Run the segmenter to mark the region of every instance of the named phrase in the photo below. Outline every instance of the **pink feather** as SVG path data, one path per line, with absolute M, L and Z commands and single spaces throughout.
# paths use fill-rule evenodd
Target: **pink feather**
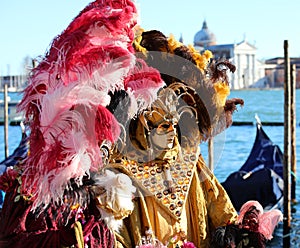
M 96 116 L 95 128 L 96 138 L 99 142 L 101 145 L 104 140 L 108 140 L 113 143 L 115 142 L 120 134 L 120 129 L 119 125 L 117 121 L 111 112 L 105 108 L 101 106 L 98 106 L 98 110 Z
M 270 240 L 274 237 L 272 235 L 275 229 L 279 222 L 283 220 L 283 215 L 281 211 L 277 209 L 276 209 L 263 213 L 259 218 L 259 232 L 263 234 L 266 239 Z
M 133 1 L 129 0 L 96 0 L 83 9 L 64 31 L 54 39 L 48 52 L 32 73 L 29 79 L 29 86 L 25 89 L 23 98 L 17 109 L 25 111 L 26 117 L 30 124 L 30 154 L 24 165 L 22 179 L 22 192 L 33 195 L 34 209 L 48 204 L 52 202 L 60 203 L 63 198 L 64 189 L 69 187 L 70 179 L 74 179 L 80 186 L 83 176 L 92 171 L 99 171 L 103 165 L 99 146 L 106 140 L 114 143 L 120 135 L 120 125 L 106 107 L 110 100 L 108 94 L 120 89 L 126 90 L 131 97 L 132 105 L 129 109 L 136 112 L 153 101 L 159 88 L 163 86 L 159 72 L 142 62 L 137 63 L 132 44 L 134 36 L 133 28 L 137 19 L 137 11 Z
M 255 206 L 258 211 L 259 209 L 260 214 L 264 213 L 263 212 L 263 208 L 259 202 L 257 201 L 252 200 L 252 201 L 250 200 L 243 204 L 240 210 L 237 222 L 240 224 L 242 223 L 245 213 L 249 210 L 250 207 Z
M 275 228 L 279 222 L 283 220 L 283 215 L 281 211 L 277 209 L 272 210 L 265 212 L 264 211 L 262 205 L 257 201 L 252 200 L 254 201 L 249 201 L 244 204 L 243 205 L 240 210 L 240 213 L 238 217 L 238 224 L 242 224 L 245 213 L 249 210 L 250 207 L 255 206 L 256 208 L 259 212 L 258 217 L 258 221 L 259 225 L 258 228 L 258 232 L 259 232 L 264 235 L 265 238 L 269 240 L 273 238 L 272 233 L 273 233 Z
M 160 75 L 156 69 L 148 66 L 143 60 L 137 58 L 137 65 L 133 68 L 125 79 L 124 83 L 126 91 L 132 91 L 134 97 L 136 102 L 138 102 L 137 109 L 141 110 L 148 107 L 157 97 L 157 92 L 160 88 L 164 86 L 164 83 Z

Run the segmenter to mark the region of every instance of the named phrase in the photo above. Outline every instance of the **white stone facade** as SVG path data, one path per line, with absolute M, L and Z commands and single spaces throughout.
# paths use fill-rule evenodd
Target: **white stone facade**
M 219 59 L 221 58 L 226 59 L 232 62 L 236 67 L 236 72 L 231 75 L 230 83 L 232 89 L 242 89 L 252 87 L 256 87 L 264 82 L 265 74 L 265 64 L 256 58 L 256 47 L 252 45 L 245 40 L 239 43 L 235 44 L 209 45 L 205 47 L 199 47 L 199 44 L 201 44 L 201 40 L 194 40 L 194 45 L 197 50 L 201 51 L 206 49 L 211 51 L 214 55 L 215 59 Z M 215 37 L 213 33 L 208 30 L 206 21 L 204 21 L 203 27 L 205 27 L 205 31 L 212 34 L 212 41 L 215 42 Z M 208 39 L 207 34 L 205 37 L 205 43 L 210 43 L 206 40 Z M 204 30 L 200 30 L 197 34 L 202 32 Z

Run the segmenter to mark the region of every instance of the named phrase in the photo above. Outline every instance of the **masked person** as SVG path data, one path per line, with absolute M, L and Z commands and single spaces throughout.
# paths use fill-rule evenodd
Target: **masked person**
M 232 121 L 232 116 L 237 104 L 244 104 L 241 99 L 226 99 L 230 92 L 227 71 L 234 72 L 235 68 L 230 62 L 222 60 L 214 63 L 210 62 L 212 55 L 208 50 L 200 54 L 191 47 L 187 47 L 177 41 L 172 37 L 167 38 L 159 31 L 154 30 L 146 32 L 140 29 L 133 44 L 136 51 L 136 56 L 143 58 L 147 64 L 159 70 L 166 85 L 160 92 L 156 101 L 147 109 L 141 112 L 124 127 L 126 138 L 124 142 L 115 146 L 108 164 L 109 169 L 124 173 L 131 178 L 136 189 L 133 201 L 134 207 L 131 214 L 124 216 L 123 224 L 115 233 L 117 247 L 209 247 L 212 233 L 217 227 L 236 222 L 237 214 L 227 194 L 211 171 L 207 168 L 200 151 L 199 144 L 218 134 L 231 125 Z
M 131 214 L 124 220 L 124 224 L 116 234 L 117 247 L 134 247 L 149 244 L 171 247 L 184 246 L 191 242 L 197 247 L 208 247 L 211 239 L 211 234 L 215 228 L 235 222 L 237 214 L 227 194 L 214 175 L 206 166 L 199 147 L 199 141 L 201 137 L 198 126 L 196 103 L 199 99 L 197 93 L 188 86 L 180 83 L 174 83 L 160 92 L 158 98 L 149 109 L 142 112 L 137 118 L 132 120 L 129 126 L 129 140 L 126 144 L 126 150 L 118 155 L 114 154 L 109 167 L 128 175 L 136 188 L 136 193 L 133 200 L 134 208 Z

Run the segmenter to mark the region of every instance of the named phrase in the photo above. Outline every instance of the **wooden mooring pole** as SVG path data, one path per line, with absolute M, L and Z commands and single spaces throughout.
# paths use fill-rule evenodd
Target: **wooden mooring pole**
M 7 158 L 9 154 L 8 145 L 8 86 L 5 82 L 4 87 L 4 135 L 5 153 L 5 158 Z
M 214 141 L 212 136 L 208 141 L 208 166 L 211 171 L 215 170 L 214 169 Z
M 284 187 L 284 209 L 283 232 L 283 248 L 290 248 L 290 242 L 291 220 L 291 162 L 291 144 L 290 140 L 291 134 L 291 113 L 290 109 L 291 105 L 291 98 L 290 67 L 290 59 L 288 53 L 288 41 L 284 39 L 284 146 L 283 165 Z
M 290 108 L 291 114 L 291 170 L 292 174 L 291 179 L 291 199 L 292 203 L 296 203 L 297 202 L 296 197 L 296 179 L 297 181 L 296 175 L 297 171 L 296 170 L 297 163 L 296 154 L 296 64 L 291 65 L 291 110 Z

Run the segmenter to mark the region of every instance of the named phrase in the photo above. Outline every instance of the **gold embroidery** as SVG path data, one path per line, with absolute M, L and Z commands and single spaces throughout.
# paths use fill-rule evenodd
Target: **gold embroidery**
M 168 164 L 164 161 L 156 160 L 145 163 L 139 163 L 135 161 L 124 159 L 119 163 L 113 165 L 114 168 L 118 167 L 126 170 L 129 175 L 133 178 L 144 191 L 150 195 L 153 195 L 158 202 L 162 205 L 178 220 L 180 220 L 181 214 L 186 201 L 188 192 L 195 169 L 197 160 L 199 153 L 199 149 L 195 150 L 191 150 L 189 153 L 185 152 L 182 158 L 180 155 L 172 164 Z

